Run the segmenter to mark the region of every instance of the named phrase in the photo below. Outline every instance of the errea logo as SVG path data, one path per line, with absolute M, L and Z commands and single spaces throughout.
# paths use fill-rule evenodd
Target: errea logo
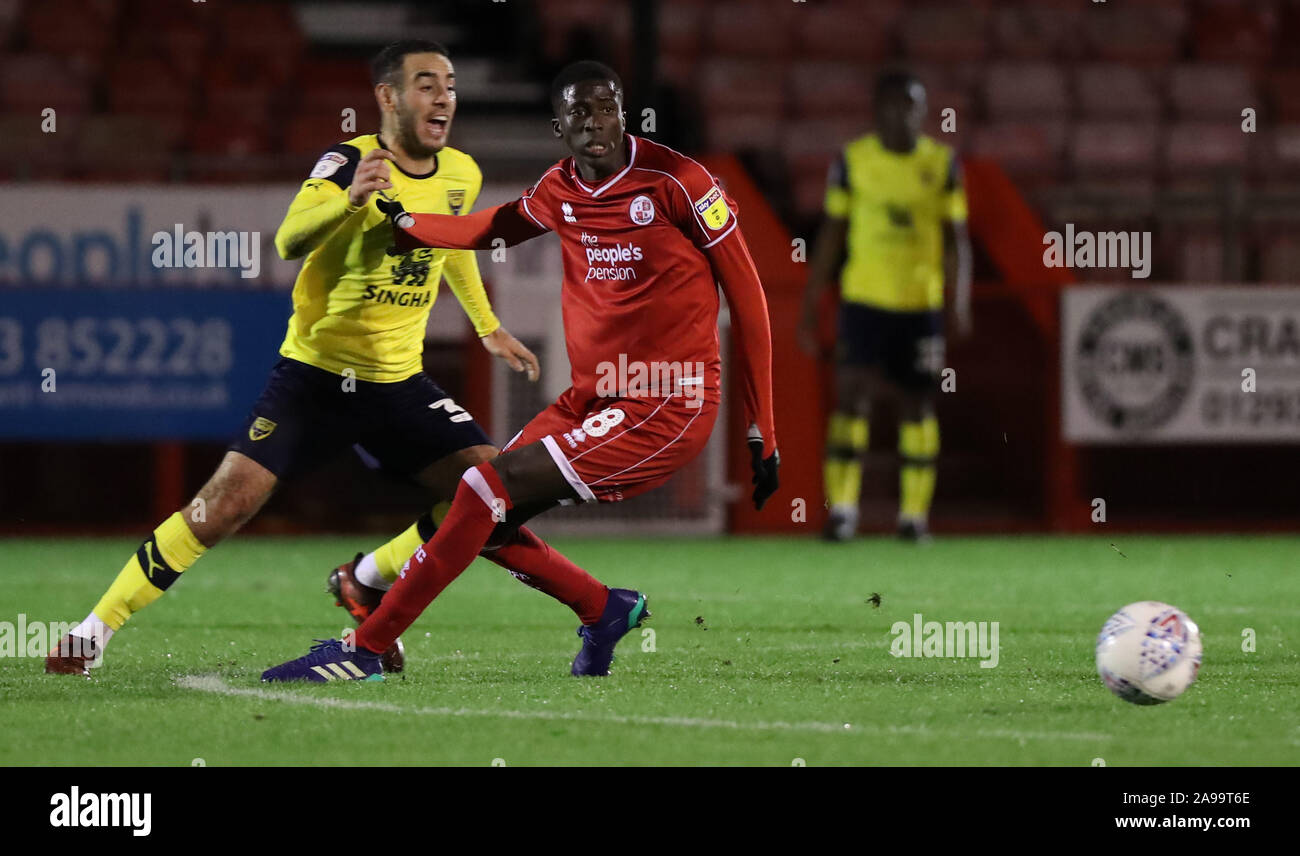
M 576 223 L 577 219 L 573 213 L 573 209 L 570 203 L 564 202 L 561 206 L 561 211 L 565 222 L 572 223 Z

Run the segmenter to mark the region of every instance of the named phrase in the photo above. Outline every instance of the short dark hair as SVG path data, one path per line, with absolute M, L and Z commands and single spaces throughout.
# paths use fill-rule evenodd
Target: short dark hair
M 900 68 L 893 68 L 882 71 L 876 78 L 874 89 L 875 100 L 879 100 L 884 96 L 894 92 L 905 93 L 913 84 L 922 85 L 920 80 L 913 72 Z
M 407 39 L 394 42 L 384 47 L 372 59 L 370 64 L 372 85 L 388 82 L 392 83 L 391 77 L 401 69 L 405 56 L 417 53 L 436 53 L 450 59 L 450 54 L 444 46 L 431 40 L 415 39 Z
M 623 84 L 618 74 L 610 67 L 600 62 L 591 60 L 584 60 L 572 63 L 562 69 L 552 82 L 550 89 L 550 100 L 553 108 L 558 108 L 563 91 L 568 87 L 578 83 L 595 80 L 612 82 L 619 93 L 623 93 Z

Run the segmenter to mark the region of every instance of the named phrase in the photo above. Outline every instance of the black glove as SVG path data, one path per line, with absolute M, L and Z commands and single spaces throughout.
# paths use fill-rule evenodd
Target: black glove
M 775 493 L 779 486 L 778 471 L 780 461 L 779 452 L 774 450 L 773 454 L 764 460 L 762 456 L 764 445 L 763 438 L 752 428 L 747 442 L 751 458 L 751 467 L 754 474 L 752 480 L 755 487 L 752 497 L 756 510 L 761 510 L 768 499 Z
M 383 213 L 388 216 L 393 225 L 398 228 L 405 229 L 415 224 L 414 220 L 404 209 L 400 202 L 388 199 L 377 194 L 375 198 L 376 207 Z

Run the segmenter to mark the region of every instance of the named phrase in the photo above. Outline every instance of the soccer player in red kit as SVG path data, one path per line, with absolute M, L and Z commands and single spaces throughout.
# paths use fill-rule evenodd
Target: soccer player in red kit
M 764 293 L 729 199 L 702 165 L 662 145 L 626 134 L 621 83 L 614 71 L 596 62 L 581 62 L 564 69 L 552 85 L 553 127 L 573 155 L 551 168 L 518 200 L 482 212 L 454 217 L 403 211 L 400 198 L 383 204 L 393 221 L 399 251 L 412 245 L 464 249 L 490 248 L 497 238 L 511 245 L 554 231 L 562 238 L 564 273 L 562 308 L 573 385 L 532 421 L 493 460 L 465 471 L 451 508 L 435 535 L 412 557 L 380 605 L 347 640 L 322 642 L 305 656 L 264 672 L 263 680 L 367 679 L 379 674 L 378 656 L 481 551 L 539 512 L 575 501 L 620 501 L 660 485 L 703 450 L 716 418 L 720 395 L 720 362 L 717 324 L 719 284 L 727 298 L 740 351 L 756 507 L 760 508 L 777 488 L 778 457 L 773 423 L 770 332 Z M 571 670 L 574 675 L 607 675 L 617 641 L 648 615 L 645 595 L 629 589 L 609 589 L 584 573 L 593 598 L 605 599 L 599 619 L 578 628 L 583 644 Z

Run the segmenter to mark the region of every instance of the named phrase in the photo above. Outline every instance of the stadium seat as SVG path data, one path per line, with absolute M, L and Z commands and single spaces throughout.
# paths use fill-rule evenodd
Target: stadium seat
M 1034 181 L 1060 177 L 1067 134 L 1066 123 L 1062 120 L 1050 121 L 1022 121 L 993 124 L 975 128 L 970 138 L 969 154 L 997 161 L 1012 178 Z
M 1159 119 L 1162 106 L 1152 73 L 1148 70 L 1117 63 L 1095 63 L 1078 66 L 1075 70 L 1075 89 L 1083 117 L 1089 119 L 1122 119 L 1152 121 Z
M 1275 121 L 1287 123 L 1300 121 L 1300 69 L 1273 69 L 1268 72 L 1266 80 L 1268 95 L 1268 103 Z
M 72 154 L 73 169 L 80 180 L 114 182 L 164 182 L 170 178 L 172 153 L 182 137 L 184 121 L 182 116 L 166 117 L 158 115 L 99 115 L 88 117 L 80 124 Z
M 18 114 L 0 114 L 0 178 L 7 181 L 20 180 L 57 180 L 66 176 L 70 151 L 76 136 L 76 131 L 82 117 L 72 113 L 59 113 L 55 133 L 42 133 L 40 118 L 28 111 Z
M 65 58 L 79 57 L 98 64 L 115 38 L 117 6 L 112 2 L 87 2 L 83 0 L 45 0 L 38 3 L 30 3 L 22 20 L 28 49 L 58 55 Z
M 1291 223 L 1259 231 L 1254 239 L 1258 260 L 1258 277 L 1260 282 L 1271 284 L 1294 284 L 1300 276 L 1300 223 Z
M 1173 125 L 1168 130 L 1163 168 L 1173 176 L 1185 171 L 1191 171 L 1228 168 L 1244 169 L 1246 165 L 1249 139 L 1236 123 L 1187 122 Z
M 810 59 L 836 60 L 853 63 L 877 62 L 887 57 L 901 11 L 901 4 L 892 0 L 884 0 L 868 4 L 839 1 L 819 5 L 811 5 L 797 10 L 792 23 L 796 36 L 797 56 Z
M 742 111 L 751 108 L 761 110 L 774 103 L 784 103 L 783 73 L 785 68 L 782 64 L 752 60 L 718 60 L 707 63 L 703 68 L 700 96 L 702 107 L 707 111 L 717 110 Z
M 780 104 L 774 101 L 769 107 L 738 112 L 715 110 L 706 112 L 706 142 L 710 148 L 728 152 L 751 151 L 770 151 L 778 148 L 782 125 L 790 120 Z
M 304 176 L 316 160 L 329 146 L 365 132 L 374 127 L 372 116 L 375 110 L 357 116 L 356 132 L 343 132 L 341 116 L 335 112 L 305 112 L 293 117 L 284 125 L 280 148 L 288 157 L 287 164 L 298 163 Z
M 1250 106 L 1258 107 L 1259 99 L 1249 70 L 1241 66 L 1210 64 L 1189 64 L 1175 67 L 1169 74 L 1169 96 L 1176 114 L 1185 118 L 1214 118 L 1219 120 L 1240 122 L 1241 109 Z
M 1065 75 L 1057 64 L 1047 62 L 1026 63 L 998 63 L 989 68 L 984 78 L 982 89 L 983 101 L 990 119 L 997 120 L 1026 116 L 1037 118 L 1050 118 L 1068 115 L 1070 106 Z
M 1262 64 L 1273 55 L 1273 37 L 1278 24 L 1273 7 L 1264 4 L 1246 3 L 1237 1 L 1209 0 L 1200 9 L 1194 24 L 1192 41 L 1195 54 L 1200 60 Z
M 192 102 L 196 94 L 190 83 L 172 69 L 169 63 L 159 57 L 135 55 L 119 57 L 110 67 L 108 77 L 108 104 L 111 111 L 117 113 L 141 113 L 174 114 Z
M 976 2 L 963 4 L 931 3 L 909 7 L 904 13 L 900 23 L 900 36 L 908 56 L 921 61 L 947 63 L 983 60 L 988 52 L 988 37 L 989 8 L 985 3 Z
M 191 21 L 180 21 L 142 27 L 128 25 L 122 55 L 164 59 L 182 82 L 190 82 L 196 79 L 208 62 L 209 32 Z
M 274 171 L 274 164 L 269 155 L 271 148 L 268 128 L 239 118 L 223 117 L 204 117 L 201 121 L 191 126 L 186 136 L 186 144 L 191 154 L 189 179 L 199 181 L 250 181 L 261 180 Z
M 991 26 L 994 43 L 999 54 L 1013 59 L 1042 59 L 1059 60 L 1076 56 L 1081 47 L 1077 37 L 1085 10 L 1078 3 L 1012 3 L 998 7 L 994 12 Z
M 658 54 L 657 59 L 662 79 L 684 84 L 704 47 L 703 30 L 708 10 L 708 6 L 698 0 L 666 0 L 658 9 Z
M 1155 123 L 1107 122 L 1081 122 L 1075 127 L 1068 145 L 1069 161 L 1079 176 L 1100 177 L 1129 176 L 1139 173 L 1149 173 L 1154 169 L 1159 146 L 1159 129 Z
M 71 60 L 48 54 L 22 53 L 0 58 L 0 106 L 12 112 L 21 111 L 37 112 L 48 106 L 60 112 L 85 112 L 90 109 L 93 99 L 92 77 L 83 57 Z
M 768 60 L 788 58 L 794 47 L 790 32 L 794 17 L 799 13 L 794 4 L 785 3 L 766 5 L 761 14 L 755 14 L 753 3 L 731 1 L 713 5 L 706 19 L 705 30 L 707 38 L 707 49 L 710 57 L 732 57 Z
M 1267 183 L 1280 178 L 1300 178 L 1300 123 L 1292 123 L 1259 132 L 1256 147 L 1255 174 Z
M 1163 66 L 1178 56 L 1187 27 L 1187 12 L 1182 6 L 1165 3 L 1134 6 L 1127 6 L 1113 3 L 1091 9 L 1083 17 L 1082 37 L 1089 54 L 1099 59 L 1129 62 L 1151 66 Z
M 794 107 L 797 115 L 803 119 L 837 115 L 843 112 L 864 116 L 869 115 L 871 106 L 873 81 L 863 68 L 835 62 L 800 60 L 791 65 L 787 77 L 787 102 Z

